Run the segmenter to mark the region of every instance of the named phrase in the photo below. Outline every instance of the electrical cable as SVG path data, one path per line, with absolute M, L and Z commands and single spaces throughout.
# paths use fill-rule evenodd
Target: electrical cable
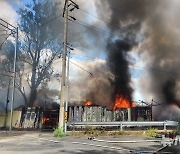
M 109 25 L 110 25 L 116 29 L 118 29 L 121 31 L 128 31 L 126 29 L 122 29 L 121 27 L 121 30 L 120 27 L 111 23 L 106 21 L 95 15 L 94 15 L 87 11 L 80 8 L 78 9 L 85 13 L 103 22 Z
M 157 71 L 163 73 L 172 74 L 172 75 L 176 74 L 180 74 L 179 72 L 171 72 L 158 69 L 154 68 L 148 68 L 135 65 L 132 64 L 128 66 L 130 66 L 130 67 L 142 69 L 147 71 L 148 70 Z M 91 57 L 94 58 L 90 60 L 93 60 L 98 59 L 95 57 Z M 86 57 L 90 58 L 90 57 L 82 55 L 79 56 Z M 107 62 L 112 63 L 112 62 L 106 59 Z M 73 52 L 72 54 L 74 54 Z M 77 55 L 78 55 L 78 54 L 77 53 Z
M 89 74 L 94 80 L 98 89 L 99 91 L 100 89 L 100 88 L 96 78 L 94 75 L 92 75 L 94 74 L 80 66 L 75 63 L 71 61 L 69 62 L 80 68 L 88 73 L 89 73 Z
M 87 70 L 80 66 L 70 60 L 70 64 L 71 63 L 85 71 L 91 75 L 89 76 L 93 76 L 93 74 Z

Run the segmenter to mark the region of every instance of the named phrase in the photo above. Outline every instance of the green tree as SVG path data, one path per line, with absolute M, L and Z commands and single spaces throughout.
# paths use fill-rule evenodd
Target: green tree
M 19 27 L 23 35 L 20 47 L 21 53 L 19 57 L 19 61 L 26 63 L 31 70 L 31 72 L 26 74 L 27 76 L 27 81 L 29 85 L 30 89 L 30 93 L 28 101 L 31 107 L 36 98 L 37 94 L 37 89 L 41 84 L 43 82 L 50 78 L 53 73 L 53 69 L 52 64 L 53 61 L 57 56 L 60 52 L 62 45 L 60 42 L 60 35 L 58 29 L 61 22 L 59 19 L 46 23 L 50 20 L 49 18 L 57 12 L 59 5 L 60 4 L 48 2 L 42 4 L 37 0 L 33 0 L 32 4 L 27 4 L 26 7 L 20 8 L 17 13 L 19 14 L 21 19 L 19 25 Z M 24 91 L 21 85 L 17 84 L 18 90 L 24 95 L 25 95 Z M 27 71 L 20 71 L 24 74 Z
M 58 57 L 61 51 L 62 45 L 60 40 L 61 36 L 61 29 L 60 28 L 62 24 L 60 18 L 55 18 L 60 7 L 60 3 L 56 3 L 51 1 L 46 1 L 45 3 L 41 3 L 37 0 L 32 0 L 31 4 L 26 4 L 25 6 L 20 8 L 17 12 L 20 17 L 20 21 L 18 26 L 19 28 L 19 37 L 18 48 L 19 46 L 17 57 L 17 70 L 16 87 L 22 95 L 27 105 L 32 106 L 34 101 L 36 100 L 37 94 L 37 90 L 41 84 L 47 82 L 50 78 L 53 73 L 53 68 L 52 64 L 54 60 Z M 0 67 L 7 72 L 7 70 L 10 72 L 13 66 L 14 48 L 14 44 L 9 40 L 4 46 L 1 51 L 1 55 L 5 54 L 5 59 L 0 62 L 2 64 Z M 29 86 L 30 91 L 29 94 L 25 93 L 27 87 L 24 86 L 22 80 L 26 80 Z M 5 79 L 0 82 L 7 85 L 7 81 L 8 81 L 6 77 L 0 77 Z
M 0 51 L 0 87 L 2 88 L 7 87 L 8 81 L 9 81 L 9 77 L 13 76 L 12 75 L 13 64 L 14 54 L 14 44 L 10 41 L 6 41 L 3 45 Z

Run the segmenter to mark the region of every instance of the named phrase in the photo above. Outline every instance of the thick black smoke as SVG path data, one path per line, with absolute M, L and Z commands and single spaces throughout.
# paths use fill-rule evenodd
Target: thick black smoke
M 130 84 L 131 82 L 131 76 L 129 70 L 129 63 L 127 59 L 128 55 L 127 57 L 128 52 L 132 49 L 133 45 L 128 42 L 129 41 L 121 40 L 117 40 L 115 41 L 109 41 L 107 45 L 108 54 L 108 58 L 107 63 L 110 69 L 114 76 L 114 78 L 112 82 L 113 93 L 112 94 L 112 100 L 114 100 L 115 99 L 117 95 L 122 96 L 122 97 L 127 99 L 130 103 L 132 99 L 132 94 L 133 90 Z
M 176 92 L 175 90 L 176 84 L 176 79 L 172 78 L 169 78 L 169 81 L 168 79 L 164 85 L 163 85 L 162 89 L 162 93 L 164 93 L 165 100 L 168 101 L 165 103 L 169 104 L 174 103 L 178 103 L 178 100 L 176 98 L 176 94 L 175 96 Z
M 128 59 L 129 59 L 128 53 L 131 51 L 135 44 L 129 40 L 118 40 L 120 39 L 112 40 L 110 37 L 109 40 L 107 44 L 107 53 L 108 57 L 106 63 L 97 63 L 93 65 L 92 69 L 88 69 L 92 74 L 87 77 L 81 82 L 83 80 L 76 81 L 77 86 L 73 86 L 73 87 L 77 87 L 77 89 L 84 89 L 81 93 L 82 98 L 85 98 L 91 101 L 92 101 L 93 105 L 96 105 L 105 106 L 111 109 L 112 109 L 113 105 L 114 102 L 117 96 L 120 96 L 131 102 L 132 100 L 133 89 L 130 84 L 131 84 L 131 77 L 129 69 L 129 63 Z
M 153 94 L 154 98 L 161 102 L 168 104 L 175 104 L 180 105 L 180 94 L 178 86 L 179 81 L 180 77 L 180 69 L 178 68 L 180 65 L 180 60 L 179 62 L 180 54 L 179 50 L 180 48 L 180 44 L 178 43 L 180 39 L 179 35 L 180 31 L 180 24 L 179 20 L 178 20 L 180 16 L 178 11 L 180 8 L 180 2 L 177 0 L 150 0 L 152 1 L 146 0 L 101 0 L 96 2 L 97 10 L 100 16 L 105 20 L 109 20 L 108 26 L 111 31 L 117 34 L 121 37 L 125 36 L 130 38 L 136 35 L 135 40 L 138 38 L 142 39 L 141 46 L 139 50 L 142 55 L 146 52 L 146 57 L 143 57 L 145 62 L 147 66 L 149 74 L 148 80 L 150 84 L 148 85 L 150 90 L 149 93 Z M 106 18 L 106 12 L 110 11 L 110 15 Z M 144 32 L 142 36 L 140 36 L 140 32 Z M 145 87 L 140 87 L 144 90 L 145 90 Z M 110 52 L 109 57 L 112 51 L 108 51 Z M 130 80 L 124 81 L 129 82 Z M 126 56 L 124 54 L 124 59 Z M 116 44 L 111 44 L 114 45 L 116 46 Z M 116 67 L 118 68 L 118 64 Z M 118 50 L 121 51 L 121 49 Z

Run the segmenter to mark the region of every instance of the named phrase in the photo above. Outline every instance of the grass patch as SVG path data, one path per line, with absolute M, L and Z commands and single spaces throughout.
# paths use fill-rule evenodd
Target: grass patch
M 74 131 L 68 132 L 68 136 L 79 136 L 77 137 L 84 136 L 124 136 L 122 135 L 127 136 L 125 135 L 129 136 L 127 135 L 136 136 L 142 136 L 146 135 L 145 132 L 146 131 L 119 131 L 121 130 L 117 131 L 109 131 L 101 130 L 97 130 L 93 127 L 87 127 L 86 130 L 82 131 Z
M 126 135 L 128 134 L 124 131 L 111 131 L 113 132 L 108 132 L 108 135 L 113 136 L 119 136 Z
M 158 130 L 154 128 L 152 128 L 148 129 L 145 133 L 147 136 L 151 137 L 155 137 L 158 131 Z
M 104 129 L 102 130 L 98 130 L 94 127 L 88 126 L 86 126 L 84 132 L 85 135 L 91 135 L 96 136 L 105 135 L 105 130 Z
M 109 132 L 108 135 L 113 136 L 124 136 L 122 135 L 126 136 L 130 135 L 131 136 L 144 136 L 144 132 L 142 131 L 111 131 L 113 132 Z
M 57 137 L 64 137 L 65 135 L 64 130 L 63 132 L 63 128 L 56 128 L 53 133 L 54 136 Z
M 95 129 L 94 128 L 90 126 L 86 126 L 85 129 L 84 134 L 90 134 L 88 135 L 94 134 Z

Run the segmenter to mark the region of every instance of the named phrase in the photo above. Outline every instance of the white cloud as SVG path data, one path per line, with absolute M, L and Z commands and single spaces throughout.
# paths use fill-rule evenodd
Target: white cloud
M 0 18 L 1 18 L 5 20 L 11 24 L 16 24 L 13 22 L 15 22 L 17 18 L 17 14 L 15 10 L 13 8 L 8 2 L 9 1 L 3 1 L 1 0 L 0 3 L 0 11 L 1 9 Z

